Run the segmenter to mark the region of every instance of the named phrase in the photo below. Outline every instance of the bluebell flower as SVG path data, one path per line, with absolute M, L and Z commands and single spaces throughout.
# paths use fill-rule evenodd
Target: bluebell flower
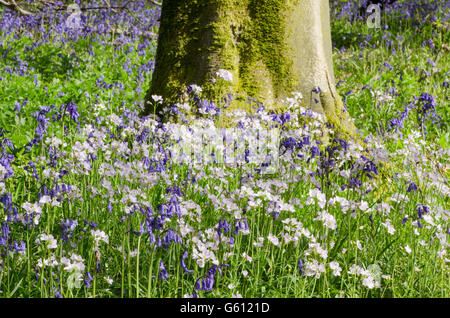
M 418 219 L 422 219 L 423 218 L 423 214 L 425 214 L 429 212 L 429 208 L 425 205 L 421 204 L 418 204 L 417 209 L 417 211 Z
M 171 218 L 173 214 L 175 214 L 179 217 L 181 217 L 181 210 L 178 202 L 177 195 L 172 195 L 169 202 L 166 206 L 167 206 L 166 213 L 167 217 Z
M 217 231 L 219 234 L 223 231 L 225 233 L 229 233 L 231 229 L 231 225 L 224 219 L 220 219 L 219 222 L 217 229 Z
M 429 118 L 431 118 L 433 123 L 437 122 L 440 120 L 440 116 L 437 116 L 436 109 L 437 104 L 435 99 L 433 95 L 423 92 L 419 98 L 414 98 L 419 102 L 419 106 L 417 111 L 419 116 L 420 126 L 420 128 L 425 130 L 426 128 L 425 121 Z
M 108 208 L 108 213 L 112 213 L 113 211 L 112 204 L 110 200 L 108 203 L 107 210 Z
M 11 233 L 9 226 L 7 222 L 3 222 L 2 225 L 1 229 L 2 235 L 2 237 L 7 238 L 5 239 L 9 238 L 9 234 Z
M 409 185 L 409 186 L 407 190 L 408 193 L 413 191 L 417 191 L 418 189 L 417 185 L 413 182 Z
M 21 252 L 25 252 L 26 250 L 26 245 L 24 241 L 19 241 L 21 242 L 15 241 L 14 240 L 13 247 L 13 248 L 16 253 Z
M 436 67 L 436 65 L 434 61 L 429 58 L 427 59 L 427 63 L 431 65 L 432 67 Z
M 286 112 L 287 113 L 283 113 L 280 118 L 283 124 L 285 123 L 291 119 L 291 115 L 290 114 Z
M 303 275 L 303 269 L 304 265 L 301 259 L 299 259 L 298 264 L 299 272 L 300 270 L 300 275 Z
M 3 144 L 5 145 L 12 150 L 16 149 L 15 148 L 13 144 L 10 139 L 9 139 L 5 137 L 3 140 Z
M 70 232 L 74 231 L 78 224 L 78 221 L 73 219 L 66 219 L 65 221 L 61 221 L 60 226 L 61 224 L 62 233 L 62 237 L 65 242 L 68 242 L 71 237 L 72 239 L 73 234 Z
M 169 276 L 169 275 L 166 269 L 162 260 L 161 261 L 159 267 L 160 272 L 160 276 L 161 280 L 164 280 L 168 278 Z
M 11 163 L 14 158 L 14 156 L 10 155 L 5 152 L 4 152 L 2 156 L 0 158 L 0 163 L 4 168 L 7 171 L 5 175 L 4 174 L 4 178 L 9 178 L 13 176 L 14 176 L 14 171 L 12 168 Z
M 10 193 L 5 193 L 0 196 L 0 202 L 3 203 L 4 207 L 4 211 L 9 214 L 12 210 L 13 206 L 12 198 L 12 194 Z
M 29 165 L 25 167 L 25 170 L 31 172 L 34 178 L 39 181 L 40 179 L 37 171 L 36 168 L 35 163 L 34 165 L 33 161 L 31 161 L 27 164 Z
M 313 159 L 316 155 L 320 155 L 320 151 L 318 147 L 314 146 L 311 147 L 311 154 Z
M 0 246 L 7 246 L 7 238 L 6 238 L 2 236 L 1 238 L 0 236 Z
M 182 257 L 181 262 L 181 266 L 185 273 L 188 274 L 194 273 L 193 272 L 192 270 L 188 270 L 185 263 L 185 261 L 186 257 L 187 259 L 188 253 L 189 252 L 185 251 Z
M 166 235 L 164 237 L 161 242 L 161 245 L 168 247 L 168 245 L 172 242 L 176 243 L 174 244 L 178 244 L 182 243 L 182 239 L 180 235 L 174 231 L 172 230 L 168 230 Z
M 52 289 L 54 290 L 54 297 L 57 298 L 63 298 L 63 297 L 60 292 L 57 288 Z
M 342 139 L 336 138 L 335 137 L 334 141 L 339 143 L 341 147 L 344 151 L 345 152 L 347 152 L 349 147 L 348 142 Z
M 369 178 L 373 178 L 372 177 L 371 173 L 376 173 L 374 174 L 378 175 L 378 170 L 376 165 L 371 161 L 366 158 L 362 158 L 366 160 L 366 162 L 363 169 L 366 173 L 366 174 Z
M 80 116 L 78 112 L 78 108 L 76 104 L 71 101 L 70 101 L 67 106 L 67 109 L 72 120 L 76 123 L 78 122 L 78 120 L 79 116 Z
M 101 271 L 101 261 L 98 259 L 96 259 L 95 264 L 95 269 L 97 273 L 100 273 Z
M 385 62 L 384 65 L 384 66 L 390 70 L 394 69 L 393 68 L 389 63 Z
M 93 278 L 88 270 L 86 273 L 86 279 L 84 279 L 85 286 L 88 288 L 90 288 L 92 284 L 91 285 L 91 280 L 92 282 Z
M 348 186 L 353 187 L 361 187 L 362 185 L 362 183 L 360 179 L 356 178 L 353 178 L 349 180 L 349 182 Z

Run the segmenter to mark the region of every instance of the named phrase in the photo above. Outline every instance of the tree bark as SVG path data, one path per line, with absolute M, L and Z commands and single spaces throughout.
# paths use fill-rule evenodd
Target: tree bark
M 152 82 L 147 94 L 144 114 L 149 114 L 159 110 L 152 109 L 152 95 L 158 95 L 164 98 L 165 103 L 181 102 L 186 86 L 193 84 L 200 86 L 207 97 L 216 101 L 221 100 L 225 91 L 237 96 L 237 103 L 248 95 L 262 102 L 265 106 L 277 108 L 281 100 L 291 96 L 292 92 L 302 92 L 304 103 L 315 111 L 324 113 L 330 122 L 342 130 L 351 131 L 353 126 L 336 90 L 333 68 L 329 8 L 328 0 L 163 0 L 157 51 Z M 225 69 L 233 74 L 233 82 L 222 81 L 220 86 L 214 80 L 219 69 Z

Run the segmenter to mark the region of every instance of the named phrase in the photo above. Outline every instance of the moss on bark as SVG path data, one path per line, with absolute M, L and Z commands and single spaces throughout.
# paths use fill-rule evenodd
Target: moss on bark
M 168 104 L 183 101 L 183 93 L 188 85 L 195 84 L 201 86 L 206 97 L 217 102 L 228 92 L 237 97 L 237 104 L 241 103 L 239 96 L 243 98 L 250 96 L 262 102 L 269 107 L 276 107 L 279 101 L 290 96 L 291 92 L 298 91 L 303 94 L 306 105 L 316 111 L 325 113 L 330 122 L 341 128 L 351 128 L 341 100 L 335 90 L 334 77 L 331 53 L 331 39 L 328 0 L 165 0 L 163 3 L 155 69 L 152 82 L 146 100 L 150 101 L 152 95 L 161 95 Z M 212 82 L 218 69 L 225 69 L 233 73 L 233 83 L 221 81 L 221 86 Z M 320 94 L 313 96 L 312 90 L 318 87 L 322 90 Z M 148 103 L 144 113 L 149 114 L 154 111 Z

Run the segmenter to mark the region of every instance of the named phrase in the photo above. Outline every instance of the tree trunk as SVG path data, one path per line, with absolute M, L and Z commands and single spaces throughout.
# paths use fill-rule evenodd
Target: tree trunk
M 187 85 L 195 84 L 200 86 L 207 97 L 213 100 L 220 100 L 225 91 L 242 98 L 250 96 L 273 108 L 283 99 L 291 96 L 291 92 L 302 92 L 303 102 L 315 111 L 324 113 L 330 122 L 340 130 L 351 131 L 353 126 L 336 91 L 333 68 L 329 10 L 328 0 L 163 0 L 155 68 L 151 85 L 147 94 L 145 115 L 155 112 L 151 105 L 152 95 L 161 95 L 166 103 L 180 102 Z M 213 81 L 219 68 L 230 71 L 234 77 L 232 82 L 221 81 L 221 86 Z

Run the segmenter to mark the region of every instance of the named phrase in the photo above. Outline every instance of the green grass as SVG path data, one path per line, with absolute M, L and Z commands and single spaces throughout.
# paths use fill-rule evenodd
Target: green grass
M 154 39 L 139 55 L 138 45 L 143 38 L 122 46 L 116 38 L 82 38 L 62 44 L 56 37 L 46 40 L 41 33 L 0 35 L 0 57 L 0 127 L 7 131 L 1 138 L 4 148 L 1 174 L 7 174 L 6 153 L 15 157 L 9 161 L 14 174 L 0 181 L 0 221 L 2 228 L 0 246 L 0 297 L 138 297 L 182 297 L 194 294 L 195 284 L 214 276 L 212 290 L 196 292 L 199 297 L 376 297 L 450 297 L 450 276 L 448 254 L 449 208 L 448 185 L 449 107 L 448 92 L 450 53 L 444 46 L 449 44 L 448 13 L 440 12 L 437 21 L 425 20 L 418 29 L 413 20 L 403 20 L 392 14 L 383 16 L 387 29 L 369 29 L 362 21 L 350 23 L 344 18 L 332 20 L 335 70 L 340 92 L 357 127 L 367 138 L 367 142 L 348 142 L 349 151 L 337 141 L 329 146 L 316 144 L 315 121 L 304 115 L 306 126 L 292 120 L 284 124 L 283 138 L 310 136 L 310 143 L 280 156 L 280 167 L 275 174 L 260 174 L 251 164 L 233 167 L 216 164 L 199 165 L 189 162 L 182 165 L 160 159 L 177 143 L 159 131 L 153 121 L 142 123 L 133 113 L 139 112 L 152 75 L 138 67 L 153 61 L 156 47 Z M 56 106 L 43 116 L 49 119 L 45 137 L 28 151 L 26 146 L 34 137 L 38 121 L 31 115 L 49 105 Z M 433 95 L 440 124 L 422 116 L 423 102 L 414 100 L 423 93 Z M 412 106 L 401 128 L 389 130 L 389 121 L 400 116 L 407 104 Z M 42 212 L 37 224 L 26 224 L 27 202 Z M 54 235 L 56 249 L 35 241 L 44 233 Z M 80 116 L 75 123 L 66 106 L 70 101 L 77 105 Z M 79 222 L 74 228 L 63 235 L 61 222 L 70 219 Z M 91 232 L 95 229 L 105 233 L 109 239 L 95 241 Z M 171 241 L 166 245 L 157 242 L 177 233 L 183 241 Z M 183 126 L 197 132 L 202 122 L 193 121 Z M 226 220 L 231 226 L 217 235 L 218 224 Z M 46 188 L 51 203 L 38 202 Z M 18 75 L 21 62 L 26 60 L 28 72 Z M 28 101 L 19 114 L 14 110 L 16 101 L 21 103 Z M 311 157 L 311 146 L 319 147 L 323 154 Z M 357 173 L 361 186 L 347 186 Z M 185 266 L 193 273 L 185 273 L 180 262 L 186 250 Z M 419 218 L 418 209 L 422 204 L 430 210 Z M 24 49 L 40 40 L 45 40 L 31 51 Z M 330 263 L 339 265 L 341 272 L 336 276 Z M 53 136 L 62 144 L 49 148 Z M 38 265 L 53 257 L 57 264 Z M 169 129 L 180 131 L 184 124 L 180 122 Z M 72 191 L 56 191 L 63 186 L 71 185 Z M 21 242 L 27 247 L 21 251 L 13 245 Z M 203 264 L 196 255 L 203 250 L 205 254 Z M 431 38 L 435 48 L 421 44 Z M 147 159 L 152 159 L 153 170 L 145 166 Z M 137 137 L 146 134 L 145 142 L 139 144 Z M 15 149 L 9 149 L 6 138 L 12 141 Z M 418 190 L 407 192 L 412 182 Z M 257 121 L 249 128 L 262 129 Z M 234 233 L 239 220 L 243 228 Z M 289 110 L 294 119 L 298 108 Z M 326 165 L 331 159 L 337 165 L 330 167 Z M 434 71 L 427 59 L 437 64 Z M 322 188 L 316 198 L 313 190 Z M 378 170 L 369 170 L 373 162 Z M 37 168 L 34 175 L 30 162 Z M 70 269 L 68 263 L 79 265 Z

